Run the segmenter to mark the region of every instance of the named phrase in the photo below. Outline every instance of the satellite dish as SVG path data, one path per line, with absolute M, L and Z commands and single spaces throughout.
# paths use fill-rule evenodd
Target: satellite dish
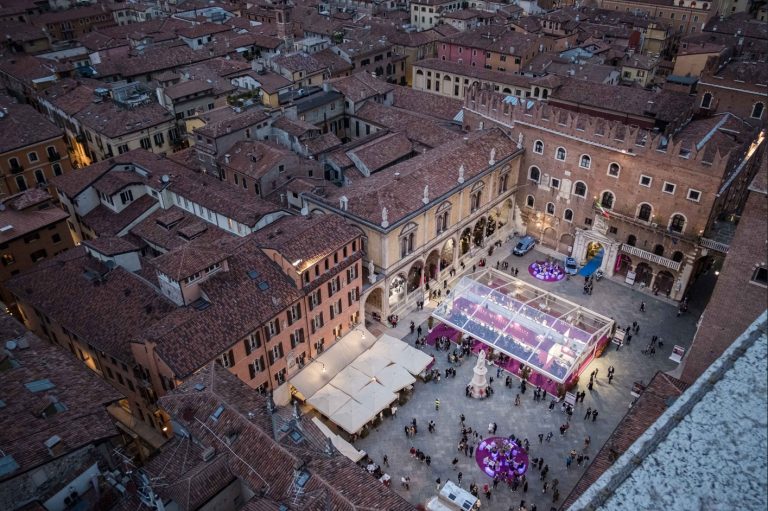
M 164 184 L 168 184 L 170 181 L 170 176 L 166 174 L 165 174 L 161 176 L 161 182 Z
M 8 340 L 5 345 L 7 350 L 12 351 L 17 348 L 17 344 L 16 341 L 12 340 Z

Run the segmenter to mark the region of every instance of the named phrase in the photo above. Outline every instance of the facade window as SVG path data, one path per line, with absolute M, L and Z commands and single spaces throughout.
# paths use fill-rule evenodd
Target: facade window
M 566 159 L 566 155 L 567 155 L 566 151 L 563 147 L 559 147 L 556 149 L 555 158 L 556 160 L 563 161 Z
M 163 133 L 157 133 L 153 136 L 154 140 L 155 146 L 160 147 L 164 145 L 164 137 Z
M 675 193 L 676 185 L 672 183 L 668 182 L 664 182 L 663 188 L 663 192 L 669 194 L 673 194 Z
M 12 172 L 18 172 L 22 170 L 24 170 L 23 169 L 17 158 L 13 157 L 9 158 L 8 162 Z
M 544 143 L 540 140 L 536 140 L 534 143 L 533 148 L 533 152 L 537 154 L 543 154 L 544 150 Z
M 401 233 L 400 238 L 400 251 L 401 257 L 405 257 L 413 252 L 415 248 L 415 237 L 417 226 L 415 223 L 411 223 L 405 227 Z
M 538 167 L 534 166 L 531 166 L 529 170 L 529 179 L 534 182 L 539 183 L 540 181 L 541 173 Z
M 296 303 L 289 307 L 289 309 L 287 313 L 287 317 L 288 325 L 290 325 L 297 321 L 302 317 L 300 304 Z
M 27 190 L 27 186 L 26 181 L 23 175 L 19 175 L 15 177 L 16 184 L 19 191 L 23 191 Z
M 508 190 L 509 178 L 509 172 L 505 172 L 500 176 L 499 181 L 499 194 L 504 193 Z
M 120 193 L 120 198 L 123 205 L 133 201 L 133 195 L 131 190 L 127 190 L 125 191 Z
M 572 210 L 570 209 L 565 209 L 563 219 L 568 222 L 572 222 L 573 221 L 573 217 L 574 215 Z
M 676 214 L 671 217 L 669 228 L 670 232 L 681 233 L 684 231 L 686 220 L 684 216 L 680 214 Z
M 751 114 L 751 118 L 759 119 L 762 117 L 764 109 L 764 103 L 761 102 L 757 102 L 753 107 Z
M 574 186 L 574 195 L 581 197 L 586 197 L 587 192 L 587 188 L 585 183 L 580 181 L 577 181 Z
M 40 160 L 36 152 L 31 152 L 29 153 L 28 154 L 28 159 L 30 163 L 34 163 Z
M 151 148 L 151 142 L 149 137 L 145 137 L 140 140 L 140 147 L 146 150 L 150 150 Z
M 52 166 L 53 172 L 55 176 L 59 176 L 63 173 L 61 165 L 58 163 L 54 163 Z
M 47 257 L 47 253 L 45 249 L 40 249 L 36 251 L 35 251 L 30 254 L 30 257 L 33 263 L 35 263 Z
M 646 203 L 644 203 L 639 206 L 637 217 L 638 219 L 647 222 L 651 220 L 652 210 L 652 206 Z
M 555 207 L 554 203 L 550 202 L 546 204 L 546 213 L 549 215 L 554 215 L 555 213 Z
M 35 179 L 37 184 L 40 185 L 45 185 L 46 183 L 45 177 L 43 171 L 40 169 L 36 169 L 34 173 Z
M 620 165 L 614 162 L 609 165 L 608 174 L 609 176 L 613 177 L 618 178 L 620 174 Z
M 768 286 L 768 267 L 764 266 L 757 266 L 753 272 L 751 279 L 752 282 L 763 286 Z
M 534 208 L 535 203 L 535 199 L 533 195 L 528 195 L 526 199 L 526 206 L 530 208 Z
M 639 184 L 642 186 L 646 187 L 650 187 L 652 183 L 652 179 L 650 176 L 642 175 L 640 177 Z
M 588 155 L 582 155 L 580 158 L 579 166 L 582 168 L 589 169 L 591 166 L 591 157 Z
M 614 205 L 615 197 L 613 193 L 609 191 L 606 191 L 602 194 L 600 203 L 604 208 L 608 209 L 612 209 L 613 205 Z
M 688 200 L 694 201 L 695 202 L 699 202 L 701 198 L 701 192 L 697 190 L 693 189 L 689 189 L 688 192 L 687 196 Z
M 629 235 L 627 239 L 627 245 L 631 246 L 635 246 L 636 245 L 637 239 L 635 235 Z
M 260 348 L 262 344 L 261 340 L 261 336 L 259 332 L 255 331 L 248 336 L 244 341 L 244 346 L 246 355 L 250 355 L 254 351 Z
M 702 100 L 700 106 L 704 109 L 709 109 L 711 106 L 713 97 L 711 93 L 708 92 L 703 95 Z
M 550 182 L 550 186 L 555 189 L 559 189 L 560 187 L 560 179 L 556 178 L 551 178 Z
M 6 253 L 1 256 L 0 260 L 1 260 L 3 265 L 5 266 L 9 266 L 15 263 L 16 261 L 14 255 L 9 253 Z
M 473 212 L 477 211 L 480 207 L 482 199 L 482 189 L 471 192 L 470 200 L 470 211 Z
M 441 205 L 438 209 L 436 216 L 436 234 L 440 234 L 446 231 L 450 225 L 450 219 L 451 203 L 447 202 Z

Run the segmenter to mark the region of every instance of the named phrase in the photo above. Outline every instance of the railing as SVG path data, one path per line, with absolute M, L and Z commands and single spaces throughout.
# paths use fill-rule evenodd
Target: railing
M 58 161 L 61 159 L 61 155 L 57 152 L 53 152 L 55 153 L 48 153 L 48 158 L 49 162 L 53 162 Z
M 730 248 L 728 244 L 720 242 L 707 238 L 701 237 L 699 240 L 699 244 L 703 247 L 723 253 L 727 254 Z
M 624 243 L 621 246 L 620 250 L 627 253 L 669 268 L 675 271 L 679 271 L 682 262 L 677 262 L 672 260 L 655 254 Z
M 24 169 L 23 165 L 19 164 L 15 165 L 10 166 L 10 170 L 12 174 L 16 174 L 20 173 L 24 171 Z

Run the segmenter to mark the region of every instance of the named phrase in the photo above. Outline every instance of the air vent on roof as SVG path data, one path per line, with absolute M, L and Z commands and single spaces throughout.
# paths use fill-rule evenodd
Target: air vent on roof
M 256 280 L 260 275 L 261 274 L 257 271 L 255 270 L 251 270 L 247 272 L 248 275 L 251 280 Z
M 55 386 L 51 381 L 47 379 L 39 380 L 30 382 L 25 384 L 25 387 L 30 391 L 34 393 L 53 389 Z
M 220 405 L 211 415 L 210 417 L 214 422 L 218 421 L 222 414 L 224 410 L 224 406 Z
M 13 229 L 13 225 L 12 225 L 9 224 L 2 227 L 0 227 L 0 233 L 4 233 L 9 231 Z
M 269 289 L 269 285 L 266 281 L 262 281 L 258 283 L 258 288 L 263 291 L 265 291 Z
M 216 452 L 214 447 L 209 447 L 202 451 L 201 456 L 202 460 L 206 462 L 212 460 L 214 457 Z
M 197 391 L 200 392 L 202 392 L 206 387 L 205 385 L 201 383 L 196 383 L 193 388 Z

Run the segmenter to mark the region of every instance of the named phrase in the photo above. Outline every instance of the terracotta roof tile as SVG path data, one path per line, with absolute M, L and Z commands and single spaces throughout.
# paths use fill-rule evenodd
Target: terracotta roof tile
M 390 107 L 374 102 L 367 102 L 354 114 L 359 118 L 376 125 L 382 126 L 394 131 L 404 131 L 410 140 L 428 148 L 434 148 L 446 142 L 460 138 L 460 133 L 446 127 L 446 123 L 435 118 L 398 108 Z
M 120 394 L 107 383 L 89 370 L 78 360 L 67 351 L 40 339 L 26 329 L 12 317 L 4 314 L 0 319 L 0 342 L 5 347 L 7 341 L 14 340 L 19 347 L 8 352 L 9 358 L 17 365 L 0 371 L 0 385 L 4 404 L 0 419 L 0 448 L 5 456 L 12 456 L 20 468 L 16 471 L 5 475 L 1 479 L 11 478 L 50 462 L 55 458 L 72 452 L 92 443 L 99 443 L 117 435 L 117 431 L 106 410 L 106 406 L 121 398 Z M 41 380 L 48 380 L 53 385 L 51 389 L 34 393 L 24 385 Z M 57 435 L 60 440 L 56 449 L 63 449 L 55 456 L 50 453 L 44 442 Z M 57 412 L 53 411 L 55 403 L 59 403 Z M 41 415 L 42 410 L 47 412 L 47 418 Z
M 0 139 L 0 153 L 6 153 L 24 147 L 63 136 L 63 130 L 55 125 L 29 105 L 17 103 L 8 96 L 0 96 L 0 109 L 2 109 L 2 116 L 0 116 L 0 131 L 3 135 Z
M 139 248 L 128 240 L 124 238 L 106 236 L 84 241 L 82 243 L 87 247 L 108 257 L 115 256 L 140 250 Z
M 133 222 L 152 208 L 159 207 L 158 201 L 150 195 L 145 194 L 134 201 L 118 213 L 114 211 L 102 204 L 99 205 L 82 217 L 82 223 L 91 229 L 99 236 L 116 236 Z
M 202 221 L 197 217 L 188 213 L 175 205 L 167 210 L 158 209 L 131 229 L 131 233 L 164 252 L 177 248 L 187 243 L 192 239 L 202 238 L 208 241 L 213 241 L 219 238 L 233 236 L 217 226 Z M 194 234 L 189 231 L 192 227 Z

